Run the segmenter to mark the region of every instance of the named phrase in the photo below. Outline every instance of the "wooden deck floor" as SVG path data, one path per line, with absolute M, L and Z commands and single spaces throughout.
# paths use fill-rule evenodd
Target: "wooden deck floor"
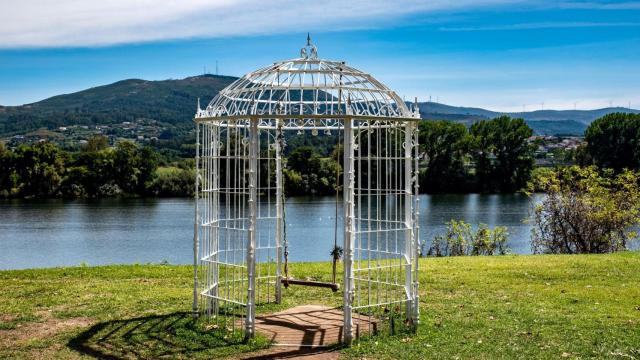
M 343 314 L 341 310 L 320 305 L 302 305 L 272 314 L 256 317 L 256 330 L 280 346 L 307 347 L 321 347 L 335 344 L 341 342 L 343 335 Z M 358 328 L 366 329 L 369 325 L 368 319 L 358 317 L 354 315 L 353 320 L 354 331 L 358 333 Z
M 256 331 L 267 337 L 274 342 L 274 347 L 252 358 L 276 358 L 299 357 L 318 359 L 337 359 L 337 352 L 327 352 L 326 347 L 340 342 L 343 335 L 343 312 L 337 309 L 319 305 L 303 305 L 272 314 L 256 317 Z M 354 316 L 354 328 L 361 327 L 369 327 L 369 322 L 365 319 L 360 319 Z

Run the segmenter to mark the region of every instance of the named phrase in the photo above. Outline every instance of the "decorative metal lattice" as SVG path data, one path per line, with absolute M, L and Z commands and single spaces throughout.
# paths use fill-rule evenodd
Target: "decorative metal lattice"
M 344 341 L 348 343 L 363 332 L 377 333 L 385 323 L 391 328 L 404 324 L 415 324 L 418 320 L 418 257 L 419 253 L 417 187 L 417 121 L 419 114 L 416 107 L 412 110 L 392 91 L 369 75 L 340 62 L 319 59 L 317 49 L 309 39 L 299 58 L 280 62 L 246 75 L 221 91 L 204 110 L 197 109 L 197 144 L 196 217 L 194 243 L 194 311 L 210 316 L 219 324 L 230 330 L 236 329 L 249 337 L 255 332 L 256 304 L 281 301 L 283 292 L 281 288 L 283 252 L 282 149 L 283 133 L 288 130 L 338 136 L 344 148 L 343 193 L 343 217 L 344 277 L 342 286 L 344 306 Z M 353 328 L 353 313 L 370 318 L 368 329 Z

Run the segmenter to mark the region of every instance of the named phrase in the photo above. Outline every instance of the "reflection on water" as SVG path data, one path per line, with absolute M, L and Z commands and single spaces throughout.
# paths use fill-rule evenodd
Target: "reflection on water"
M 192 248 L 194 209 L 191 199 L 105 199 L 92 201 L 82 200 L 0 201 L 0 269 L 8 269 L 78 265 L 85 262 L 91 265 L 115 263 L 139 263 L 168 261 L 173 264 L 192 262 Z M 530 226 L 522 221 L 529 216 L 531 200 L 523 195 L 421 195 L 420 200 L 420 225 L 421 239 L 428 241 L 444 231 L 446 221 L 462 219 L 473 224 L 485 223 L 491 226 L 505 226 L 509 228 L 511 249 L 517 253 L 530 253 Z M 330 260 L 329 253 L 334 243 L 335 197 L 296 197 L 287 199 L 286 219 L 291 261 Z M 342 229 L 338 233 L 338 242 L 342 243 Z

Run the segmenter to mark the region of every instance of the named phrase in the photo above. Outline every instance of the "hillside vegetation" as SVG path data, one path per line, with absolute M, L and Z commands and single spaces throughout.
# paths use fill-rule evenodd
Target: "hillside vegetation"
M 195 114 L 197 98 L 201 98 L 205 106 L 207 102 L 221 90 L 237 78 L 227 76 L 201 75 L 178 80 L 150 81 L 138 79 L 130 79 L 70 94 L 60 95 L 28 105 L 0 108 L 0 135 L 28 132 L 43 127 L 52 129 L 65 125 L 83 125 L 110 124 L 141 119 L 149 119 L 176 126 L 187 124 L 192 127 L 193 114 Z
M 222 89 L 238 78 L 206 74 L 175 80 L 149 81 L 138 79 L 129 79 L 69 94 L 56 96 L 37 102 L 21 106 L 0 106 L 0 137 L 26 133 L 42 128 L 54 129 L 61 126 L 80 125 L 104 125 L 141 120 L 151 120 L 172 128 L 192 127 L 192 119 L 196 109 L 197 98 L 201 98 L 204 106 Z M 524 118 L 537 134 L 550 134 L 581 135 L 585 126 L 597 118 L 613 112 L 639 112 L 619 107 L 594 110 L 576 110 L 566 111 L 546 110 L 509 113 L 505 115 Z M 491 119 L 506 114 L 479 108 L 459 107 L 432 102 L 421 102 L 419 106 L 422 118 L 433 120 L 450 120 L 469 124 L 479 120 Z
M 382 336 L 358 342 L 351 348 L 340 350 L 344 358 L 401 359 L 593 358 L 630 359 L 640 356 L 640 252 L 623 252 L 606 255 L 555 255 L 431 258 L 421 260 L 420 290 L 421 316 L 417 336 Z M 0 273 L 0 358 L 81 358 L 85 357 L 118 358 L 205 358 L 233 356 L 267 347 L 268 343 L 261 336 L 247 344 L 190 319 L 193 269 L 189 266 L 153 265 L 114 265 L 110 266 L 7 271 Z M 285 290 L 283 305 L 258 307 L 258 311 L 263 314 L 302 304 L 341 305 L 342 294 L 315 288 L 292 287 Z M 292 264 L 290 271 L 295 277 L 329 280 L 331 276 L 331 263 Z

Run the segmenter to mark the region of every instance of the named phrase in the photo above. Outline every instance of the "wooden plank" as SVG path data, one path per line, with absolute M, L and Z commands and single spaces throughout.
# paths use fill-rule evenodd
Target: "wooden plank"
M 331 288 L 333 292 L 337 292 L 339 289 L 339 284 L 335 283 L 304 280 L 290 279 L 286 279 L 284 278 L 280 281 L 287 287 L 290 285 L 296 285 L 327 288 Z
M 343 314 L 341 310 L 319 305 L 302 305 L 273 314 L 256 316 L 256 330 L 279 346 L 303 348 L 322 348 L 332 344 L 341 342 L 343 329 Z M 370 325 L 367 317 L 354 316 L 354 325 L 362 329 L 375 328 L 377 324 L 373 321 Z

